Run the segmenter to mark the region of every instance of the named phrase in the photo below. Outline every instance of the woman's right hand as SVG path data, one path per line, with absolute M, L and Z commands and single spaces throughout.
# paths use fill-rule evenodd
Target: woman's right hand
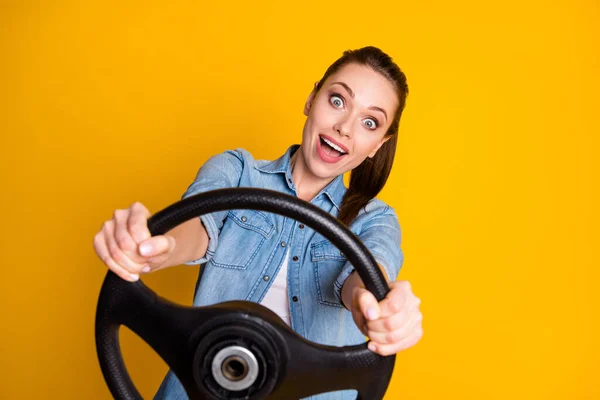
M 148 273 L 160 268 L 169 257 L 175 247 L 175 238 L 169 235 L 163 235 L 151 236 L 146 222 L 150 216 L 148 209 L 137 201 L 127 209 L 119 209 L 114 211 L 113 218 L 105 222 L 100 231 L 94 236 L 94 247 L 97 254 L 110 270 L 123 279 L 131 282 L 138 281 L 140 273 Z

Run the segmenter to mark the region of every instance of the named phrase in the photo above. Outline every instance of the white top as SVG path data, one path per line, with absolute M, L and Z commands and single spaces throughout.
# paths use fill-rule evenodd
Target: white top
M 288 293 L 287 275 L 287 270 L 289 258 L 289 248 L 283 262 L 274 280 L 260 304 L 268 308 L 274 312 L 289 326 L 291 326 L 290 317 Z

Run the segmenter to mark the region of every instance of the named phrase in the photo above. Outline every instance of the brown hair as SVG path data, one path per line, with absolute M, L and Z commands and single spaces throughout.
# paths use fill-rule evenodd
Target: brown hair
M 351 171 L 349 187 L 343 199 L 338 219 L 344 224 L 349 225 L 359 213 L 360 209 L 378 194 L 384 186 L 392 169 L 396 148 L 400 119 L 405 106 L 406 98 L 408 94 L 408 88 L 406 77 L 391 57 L 376 47 L 370 46 L 354 50 L 348 50 L 329 67 L 317 85 L 316 90 L 318 92 L 327 78 L 346 64 L 355 63 L 369 67 L 389 80 L 395 87 L 399 102 L 393 121 L 385 135 L 390 138 L 382 145 L 373 158 L 366 158 L 365 161 Z

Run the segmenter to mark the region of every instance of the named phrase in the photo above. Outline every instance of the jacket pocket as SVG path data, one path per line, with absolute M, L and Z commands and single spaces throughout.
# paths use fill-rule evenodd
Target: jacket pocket
M 252 210 L 231 210 L 228 214 L 220 233 L 216 251 L 211 261 L 214 265 L 225 268 L 242 269 L 246 269 L 253 261 L 258 254 L 265 240 L 273 235 L 274 225 L 270 220 L 267 215 L 261 212 Z
M 347 261 L 346 257 L 329 241 L 325 240 L 311 245 L 311 260 L 313 264 L 319 303 L 337 307 L 343 307 L 335 294 L 335 282 Z

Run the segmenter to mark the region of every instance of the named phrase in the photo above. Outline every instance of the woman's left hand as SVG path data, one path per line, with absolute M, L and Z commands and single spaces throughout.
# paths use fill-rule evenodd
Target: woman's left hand
M 355 322 L 364 335 L 370 337 L 369 349 L 383 356 L 391 355 L 415 345 L 421 338 L 423 334 L 422 323 L 422 314 L 419 308 L 421 301 L 413 293 L 409 281 L 395 281 L 389 283 L 390 291 L 384 299 L 378 303 L 372 293 L 365 289 L 363 285 L 356 285 L 353 289 L 351 310 Z

